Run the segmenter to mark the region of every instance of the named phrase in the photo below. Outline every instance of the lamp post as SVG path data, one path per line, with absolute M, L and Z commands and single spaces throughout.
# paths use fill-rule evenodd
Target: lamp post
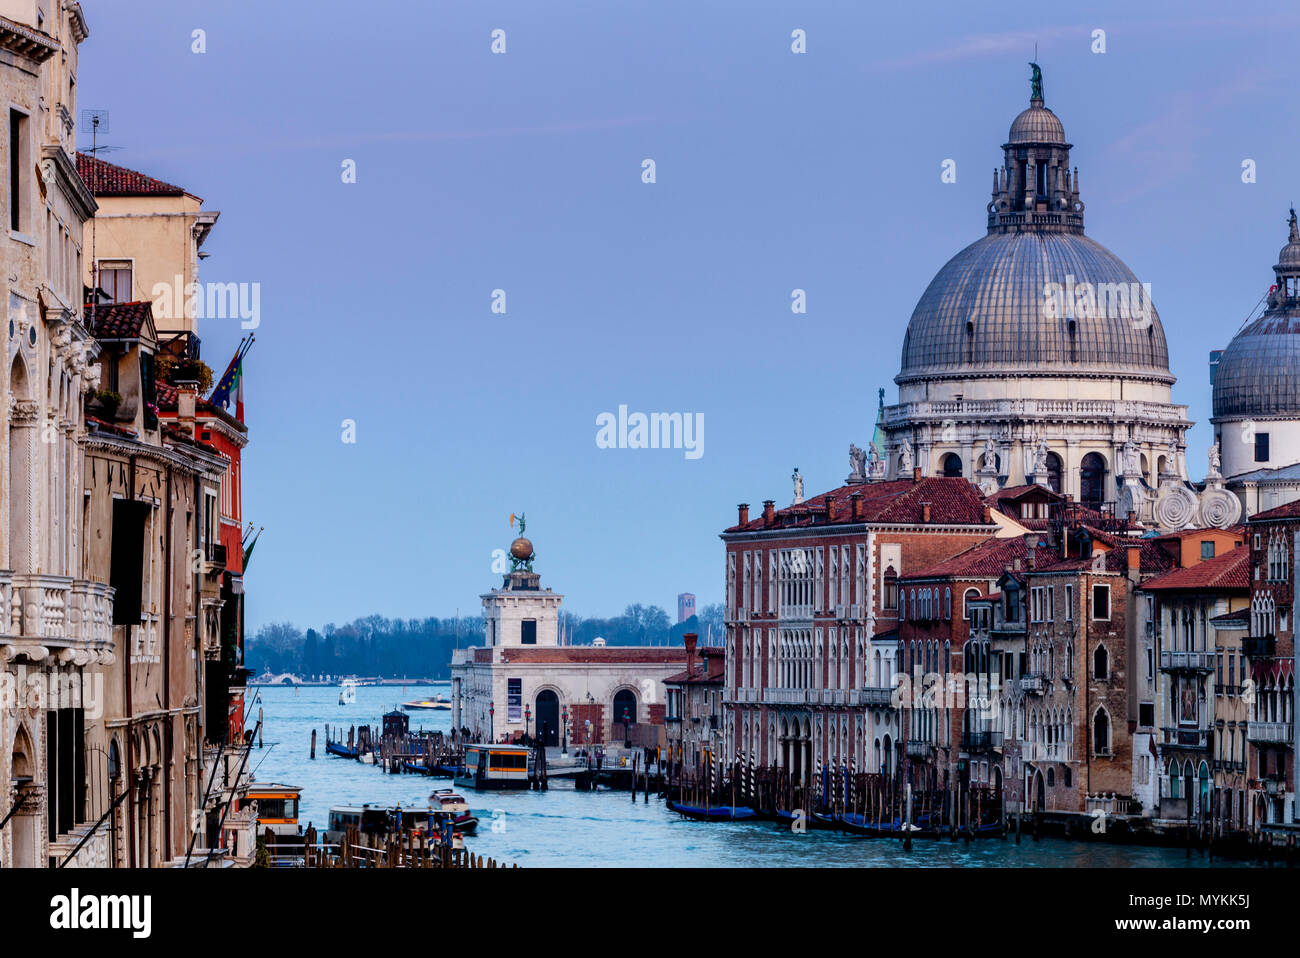
M 625 749 L 631 749 L 630 734 L 630 716 L 628 708 L 625 707 L 623 711 L 623 723 L 625 727 Z
M 489 702 L 489 736 L 488 740 L 490 745 L 494 740 L 494 702 Z
M 567 704 L 561 709 L 562 727 L 562 756 L 567 757 L 567 731 L 568 719 Z
M 530 723 L 531 717 L 531 709 L 530 705 L 525 705 L 525 715 L 526 723 L 525 740 L 527 740 L 529 736 Z

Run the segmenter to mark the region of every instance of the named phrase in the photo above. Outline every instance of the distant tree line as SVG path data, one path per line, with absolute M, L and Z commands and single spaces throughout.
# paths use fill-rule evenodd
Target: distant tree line
M 265 625 L 247 640 L 244 664 L 256 674 L 291 672 L 305 677 L 329 675 L 447 678 L 453 650 L 485 643 L 484 617 L 460 618 L 390 619 L 374 614 L 341 626 L 329 622 L 320 629 L 301 629 L 289 621 Z M 685 632 L 697 632 L 703 644 L 711 634 L 714 642 L 721 644 L 723 633 L 723 606 L 716 604 L 704 607 L 683 623 L 673 624 L 664 608 L 633 604 L 619 617 L 603 618 L 562 614 L 561 624 L 574 645 L 590 645 L 595 638 L 602 637 L 608 645 L 682 645 Z

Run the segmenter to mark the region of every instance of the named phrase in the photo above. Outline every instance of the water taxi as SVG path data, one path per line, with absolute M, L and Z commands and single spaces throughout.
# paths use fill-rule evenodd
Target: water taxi
M 534 768 L 534 752 L 528 747 L 499 744 L 477 744 L 467 746 L 463 765 L 458 769 L 454 778 L 455 784 L 476 789 L 528 789 Z
M 402 709 L 407 711 L 416 710 L 451 710 L 451 704 L 445 697 L 440 694 L 431 699 L 425 699 L 406 702 L 401 705 Z
M 477 828 L 478 820 L 472 813 L 466 800 L 458 793 L 450 789 L 437 789 L 430 796 L 430 801 L 435 808 L 452 815 L 454 827 L 468 834 L 473 834 Z

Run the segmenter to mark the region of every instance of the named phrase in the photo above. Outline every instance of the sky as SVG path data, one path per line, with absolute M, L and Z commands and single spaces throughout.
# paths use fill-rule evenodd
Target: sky
M 735 522 L 737 502 L 789 504 L 796 465 L 809 497 L 843 483 L 849 444 L 871 438 L 880 386 L 893 403 L 903 334 L 915 303 L 944 262 L 985 233 L 985 205 L 1010 122 L 1027 104 L 1036 43 L 1047 105 L 1062 119 L 1079 173 L 1087 231 L 1149 284 L 1169 342 L 1175 400 L 1190 407 L 1189 462 L 1196 478 L 1211 440 L 1208 351 L 1225 346 L 1269 286 L 1290 203 L 1300 197 L 1300 136 L 1294 78 L 1300 15 L 1293 3 L 1035 4 L 792 2 L 299 2 L 82 0 L 91 33 L 81 48 L 78 108 L 110 111 L 107 160 L 185 187 L 222 215 L 207 242 L 201 280 L 260 284 L 258 338 L 245 363 L 244 518 L 266 528 L 247 573 L 247 627 L 288 619 L 305 628 L 372 614 L 406 617 L 479 613 L 479 594 L 499 584 L 492 552 L 511 543 L 510 514 L 525 512 L 542 579 L 576 615 L 615 615 L 632 602 L 674 608 L 679 591 L 720 602 L 724 582 L 722 530 Z M 697 449 L 600 448 L 596 418 L 634 412 L 682 413 L 705 426 Z M 242 334 L 238 320 L 202 321 L 203 358 L 220 373 Z M 791 312 L 792 290 L 805 290 L 806 313 Z M 941 182 L 944 160 L 956 162 L 956 183 Z M 806 53 L 792 52 L 792 31 L 805 31 Z M 1254 160 L 1256 182 L 1242 183 L 1244 161 Z

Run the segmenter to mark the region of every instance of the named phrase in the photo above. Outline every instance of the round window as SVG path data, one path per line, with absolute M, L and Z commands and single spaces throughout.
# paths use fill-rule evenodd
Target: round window
M 28 336 L 29 342 L 33 347 L 37 344 L 37 331 L 34 325 L 29 328 Z

